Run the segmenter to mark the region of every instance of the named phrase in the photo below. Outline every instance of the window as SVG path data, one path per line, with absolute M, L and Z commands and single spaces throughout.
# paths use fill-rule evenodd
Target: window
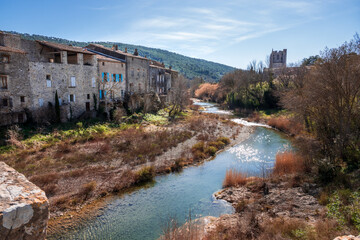
M 134 69 L 132 67 L 131 72 L 131 76 L 134 76 Z
M 138 86 L 139 90 L 138 88 L 139 92 L 141 92 L 141 83 L 139 83 Z
M 38 99 L 39 105 L 41 108 L 44 104 L 44 101 L 41 97 L 40 99 Z
M 23 103 L 25 102 L 25 96 L 20 96 L 20 102 Z
M 96 86 L 96 81 L 94 77 L 92 79 L 92 87 L 95 88 Z
M 0 75 L 0 88 L 3 89 L 7 89 L 8 87 L 8 79 L 6 75 Z
M 18 115 L 18 123 L 23 123 L 24 121 L 24 117 L 22 113 L 21 113 L 19 114 Z
M 102 62 L 102 66 L 105 66 L 105 62 Z
M 121 90 L 121 97 L 124 98 L 124 90 Z
M 69 97 L 69 102 L 75 102 L 75 95 L 74 94 L 70 94 Z
M 73 75 L 70 80 L 70 87 L 76 87 L 76 79 Z
M 6 107 L 10 104 L 8 104 L 8 99 L 4 98 L 2 102 L 3 102 L 3 106 Z
M 51 75 L 46 75 L 46 84 L 49 89 L 51 86 Z
M 10 61 L 10 56 L 8 55 L 2 55 L 0 61 L 0 62 L 5 63 L 9 63 Z
M 120 74 L 119 73 L 120 81 L 123 82 L 123 76 L 124 75 Z
M 90 94 L 87 94 L 87 99 L 90 99 Z
M 118 74 L 113 74 L 113 82 L 116 82 L 117 78 L 116 79 L 117 75 Z
M 140 69 L 137 69 L 137 76 L 140 77 Z

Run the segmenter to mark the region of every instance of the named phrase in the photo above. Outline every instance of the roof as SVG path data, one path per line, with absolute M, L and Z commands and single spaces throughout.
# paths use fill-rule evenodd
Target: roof
M 125 62 L 116 59 L 105 56 L 104 55 L 96 54 L 97 59 L 101 61 L 106 61 L 120 63 L 118 62 L 123 63 Z
M 64 51 L 76 52 L 79 53 L 90 54 L 94 55 L 94 53 L 87 51 L 85 48 L 72 46 L 61 44 L 51 42 L 36 40 L 36 41 L 42 45 L 59 50 Z
M 127 53 L 124 52 L 120 50 L 114 50 L 111 48 L 106 47 L 100 44 L 90 43 L 89 46 L 91 45 L 94 46 L 107 50 L 116 52 L 120 54 L 122 54 L 129 57 L 139 58 L 140 59 L 149 60 L 149 59 L 144 57 L 138 56 L 132 54 L 127 52 Z
M 0 46 L 0 51 L 8 52 L 12 52 L 17 53 L 26 54 L 26 52 L 22 50 L 6 46 Z

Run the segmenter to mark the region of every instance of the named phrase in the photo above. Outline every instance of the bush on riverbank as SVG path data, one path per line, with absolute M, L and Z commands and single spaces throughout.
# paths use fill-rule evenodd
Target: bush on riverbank
M 304 172 L 305 168 L 305 162 L 303 158 L 297 154 L 293 152 L 286 151 L 286 152 L 281 153 L 277 153 L 274 167 L 273 172 L 273 174 L 279 176 L 283 175 L 296 173 L 297 174 L 301 174 Z
M 246 184 L 247 182 L 247 178 L 246 174 L 243 173 L 234 169 L 230 169 L 226 171 L 226 173 L 225 178 L 223 182 L 223 187 L 227 187 L 242 186 Z
M 214 141 L 210 141 L 209 137 L 204 138 L 208 140 L 209 141 L 201 141 L 193 145 L 192 149 L 191 149 L 193 156 L 194 160 L 198 161 L 215 155 L 217 151 L 223 148 L 230 143 L 230 139 L 226 137 L 219 137 Z M 202 136 L 201 139 L 204 139 Z

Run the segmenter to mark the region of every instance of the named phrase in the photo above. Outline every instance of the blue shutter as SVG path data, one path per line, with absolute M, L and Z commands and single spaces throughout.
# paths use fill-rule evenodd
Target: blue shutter
M 102 83 L 104 80 L 104 72 L 102 72 Z
M 123 82 L 123 74 L 120 74 L 121 78 L 121 82 Z
M 106 93 L 107 93 L 104 89 L 104 99 L 106 97 Z
M 119 74 L 116 74 L 116 82 L 119 82 Z
M 107 73 L 107 80 L 109 83 L 110 79 L 110 75 L 111 74 Z
M 99 90 L 100 99 L 102 99 L 102 90 Z

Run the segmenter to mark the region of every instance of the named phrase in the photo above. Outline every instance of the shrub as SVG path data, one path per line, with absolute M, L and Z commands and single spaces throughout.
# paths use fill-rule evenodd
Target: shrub
M 225 143 L 221 141 L 212 141 L 214 142 L 209 142 L 208 145 L 211 146 L 216 147 L 218 149 L 222 149 L 225 145 Z
M 218 149 L 217 148 L 213 146 L 210 146 L 206 148 L 205 151 L 205 152 L 211 156 L 214 156 L 216 153 Z
M 94 191 L 96 187 L 96 181 L 92 181 L 88 183 L 83 185 L 82 186 L 79 192 L 79 195 L 84 197 L 86 199 L 90 193 Z
M 197 143 L 192 146 L 192 151 L 194 152 L 199 151 L 203 152 L 204 151 L 204 147 L 205 143 L 202 141 L 201 141 Z
M 247 182 L 247 178 L 245 174 L 241 172 L 234 169 L 230 169 L 226 171 L 226 173 L 225 178 L 223 182 L 223 187 L 240 186 L 245 185 Z
M 216 139 L 218 140 L 217 141 L 223 142 L 226 146 L 227 145 L 230 143 L 230 139 L 226 137 L 220 137 Z
M 300 156 L 292 152 L 287 151 L 282 153 L 277 153 L 276 158 L 275 164 L 273 172 L 276 175 L 282 175 L 296 173 L 300 173 L 304 172 L 304 159 Z
M 354 226 L 360 232 L 360 191 L 355 192 L 351 192 L 348 188 L 344 190 L 336 191 L 329 199 L 329 203 L 327 206 L 328 212 L 328 216 L 336 220 L 341 228 L 343 228 L 347 225 Z
M 153 166 L 148 166 L 144 167 L 136 172 L 136 178 L 138 183 L 142 183 L 150 181 L 152 181 L 155 175 L 155 170 Z
M 42 186 L 53 183 L 56 183 L 60 177 L 58 173 L 54 172 L 50 173 L 40 175 L 36 175 L 31 177 L 30 180 L 32 182 L 40 187 L 44 187 Z

